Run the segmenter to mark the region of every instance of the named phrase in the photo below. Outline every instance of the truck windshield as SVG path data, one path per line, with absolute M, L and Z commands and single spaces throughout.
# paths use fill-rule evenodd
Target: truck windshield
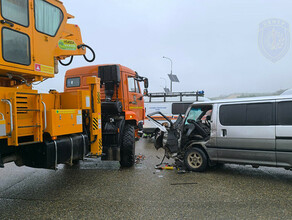
M 198 118 L 202 113 L 203 112 L 201 108 L 195 107 L 193 107 L 189 112 L 185 122 L 185 124 L 188 124 L 187 120 L 190 119 L 197 120 Z

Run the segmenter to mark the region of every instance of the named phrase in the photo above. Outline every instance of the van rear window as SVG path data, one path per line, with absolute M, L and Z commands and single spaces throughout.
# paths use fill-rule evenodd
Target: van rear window
M 66 82 L 66 86 L 67 88 L 74 87 L 80 87 L 80 77 L 76 77 L 72 78 L 67 78 Z

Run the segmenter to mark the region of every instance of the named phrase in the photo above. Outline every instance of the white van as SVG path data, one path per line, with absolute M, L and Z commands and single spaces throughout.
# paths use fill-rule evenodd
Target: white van
M 292 95 L 288 96 L 266 97 L 215 101 L 193 104 L 189 108 L 184 119 L 181 119 L 182 123 L 174 129 L 169 127 L 166 132 L 162 132 L 161 137 L 157 137 L 156 148 L 162 147 L 166 149 L 167 157 L 174 157 L 178 160 L 183 161 L 187 169 L 194 171 L 202 171 L 206 169 L 208 165 L 219 163 L 226 163 L 247 164 L 255 166 L 253 167 L 265 166 L 283 167 L 287 169 L 292 169 Z M 206 116 L 208 111 L 211 115 Z M 177 133 L 175 136 L 171 133 Z

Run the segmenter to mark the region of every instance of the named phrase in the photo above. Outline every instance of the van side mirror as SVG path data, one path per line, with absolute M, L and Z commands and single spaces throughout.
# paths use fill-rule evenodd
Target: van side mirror
M 144 88 L 146 88 L 147 89 L 149 85 L 148 78 L 145 78 L 144 81 Z

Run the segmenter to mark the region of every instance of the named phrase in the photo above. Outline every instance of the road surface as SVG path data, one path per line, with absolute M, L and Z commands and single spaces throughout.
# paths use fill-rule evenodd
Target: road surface
M 156 151 L 153 146 L 153 141 L 149 139 L 141 139 L 137 144 L 136 154 L 144 155 L 145 159 L 130 169 L 119 169 L 119 163 L 113 162 L 104 162 L 94 159 L 88 159 L 76 166 L 72 167 L 60 165 L 57 171 L 52 170 L 34 169 L 26 167 L 17 167 L 12 163 L 6 164 L 4 169 L 0 169 L 0 219 L 131 219 L 273 219 L 292 219 L 292 172 L 277 168 L 262 168 L 256 169 L 249 166 L 228 165 L 218 168 L 213 168 L 204 173 L 193 173 L 179 174 L 174 170 L 155 170 L 154 166 L 159 163 L 163 155 L 163 151 Z

